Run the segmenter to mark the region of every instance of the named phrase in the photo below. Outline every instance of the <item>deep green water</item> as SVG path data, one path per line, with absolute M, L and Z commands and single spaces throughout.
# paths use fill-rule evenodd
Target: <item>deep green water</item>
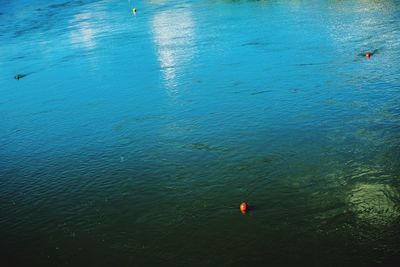
M 400 255 L 400 1 L 196 1 L 97 1 L 83 0 L 43 1 L 0 1 L 0 266 L 399 266 Z M 247 200 L 252 209 L 245 215 L 240 214 L 239 204 Z M 368 61 L 362 54 L 368 51 L 376 51 Z M 19 80 L 12 78 L 17 74 L 28 74 Z M 132 14 L 131 7 L 137 7 L 137 15 Z

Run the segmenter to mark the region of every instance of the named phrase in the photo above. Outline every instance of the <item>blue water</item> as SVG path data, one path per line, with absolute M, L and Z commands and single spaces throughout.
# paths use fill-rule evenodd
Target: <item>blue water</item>
M 342 266 L 396 266 L 400 261 L 400 91 L 400 3 L 396 1 L 188 1 L 97 1 L 83 0 L 43 1 L 1 0 L 0 5 L 0 266 Z M 240 214 L 239 204 L 246 200 L 252 209 L 245 215 Z M 367 51 L 374 52 L 369 60 L 363 56 Z

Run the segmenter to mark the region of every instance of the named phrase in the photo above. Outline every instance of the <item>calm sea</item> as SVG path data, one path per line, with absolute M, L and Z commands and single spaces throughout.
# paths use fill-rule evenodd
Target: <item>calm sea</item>
M 146 1 L 36 0 L 0 0 L 0 265 L 5 266 L 336 266 L 399 266 L 400 256 L 400 1 L 386 1 L 304 1 L 151 0 Z M 240 213 L 239 206 L 244 200 L 250 204 L 250 210 L 245 216 Z M 368 51 L 373 53 L 369 60 L 363 55 Z

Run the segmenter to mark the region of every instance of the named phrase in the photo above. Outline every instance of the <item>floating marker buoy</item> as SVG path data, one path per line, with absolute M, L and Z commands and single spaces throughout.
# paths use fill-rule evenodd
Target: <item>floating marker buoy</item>
M 372 55 L 371 52 L 367 52 L 365 55 L 366 58 L 369 59 L 370 59 L 371 55 Z
M 137 11 L 136 8 L 133 8 L 132 11 L 133 14 L 136 14 Z
M 240 210 L 244 215 L 247 211 L 247 204 L 248 203 L 245 202 L 241 203 L 240 208 Z

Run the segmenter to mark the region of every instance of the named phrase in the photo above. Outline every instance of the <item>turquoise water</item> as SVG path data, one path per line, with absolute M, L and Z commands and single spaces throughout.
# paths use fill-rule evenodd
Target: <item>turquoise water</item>
M 120 1 L 10 1 L 2 0 L 0 6 L 0 265 L 5 266 L 300 266 L 396 266 L 400 260 L 400 3 L 393 1 Z M 239 204 L 246 200 L 252 208 L 245 216 L 240 213 Z M 362 55 L 368 51 L 375 52 L 369 61 Z M 130 10 L 137 7 L 136 16 Z

